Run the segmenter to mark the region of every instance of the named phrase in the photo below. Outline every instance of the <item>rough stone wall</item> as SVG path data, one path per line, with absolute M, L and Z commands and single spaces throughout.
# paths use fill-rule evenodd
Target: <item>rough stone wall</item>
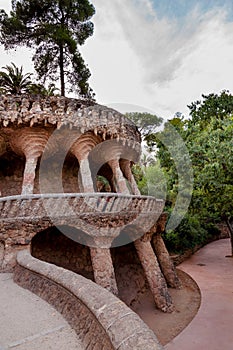
M 23 125 L 32 127 L 34 125 L 48 125 L 57 127 L 58 129 L 64 126 L 75 127 L 80 129 L 82 134 L 93 129 L 96 135 L 102 135 L 103 139 L 110 138 L 116 138 L 120 137 L 129 140 L 140 142 L 140 134 L 133 123 L 123 115 L 115 110 L 95 103 L 91 101 L 72 99 L 64 97 L 59 97 L 53 96 L 44 98 L 40 96 L 26 95 L 0 95 L 0 124 L 5 128 L 12 126 L 18 127 Z M 4 142 L 0 142 L 0 149 L 4 150 Z
M 68 238 L 55 227 L 51 227 L 51 228 L 39 233 L 32 239 L 31 246 L 31 254 L 36 258 L 46 262 L 51 263 L 82 275 L 83 276 L 92 280 L 94 280 L 93 271 L 91 260 L 89 247 L 80 244 Z
M 119 296 L 130 308 L 136 302 L 145 291 L 149 289 L 149 286 L 143 269 L 137 254 L 133 242 L 124 246 L 113 248 L 111 249 L 111 253 L 116 276 L 117 284 L 119 292 Z
M 22 251 L 18 258 L 18 265 L 15 270 L 14 277 L 15 281 L 21 286 L 30 290 L 53 305 L 67 320 L 78 334 L 82 341 L 86 350 L 133 350 L 163 350 L 155 335 L 134 312 L 129 309 L 126 305 L 113 295 L 104 289 L 92 282 L 82 277 L 64 269 L 45 263 L 31 257 L 29 253 Z
M 4 157 L 0 158 L 0 196 L 10 196 L 20 194 L 21 192 L 23 177 L 24 163 L 23 159 L 13 156 L 11 152 L 8 157 Z
M 32 239 L 31 248 L 31 253 L 34 257 L 47 262 L 52 263 L 58 266 L 68 269 L 94 281 L 93 270 L 91 260 L 89 247 L 82 245 L 71 240 L 65 236 L 59 231 L 53 227 L 51 228 L 39 233 Z M 111 249 L 111 253 L 115 272 L 120 299 L 124 301 L 128 306 L 132 306 L 138 299 L 142 293 L 149 289 L 141 264 L 139 260 L 133 243 L 124 246 Z

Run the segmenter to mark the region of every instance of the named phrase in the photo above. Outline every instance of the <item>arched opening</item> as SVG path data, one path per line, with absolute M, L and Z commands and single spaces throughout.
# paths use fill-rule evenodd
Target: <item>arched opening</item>
M 108 164 L 106 163 L 105 163 L 98 169 L 97 176 L 97 191 L 100 192 L 116 192 L 113 182 L 113 174 L 112 170 Z
M 63 166 L 62 173 L 62 177 L 63 189 L 65 193 L 79 193 L 80 191 L 79 185 L 78 183 L 79 163 L 77 159 L 74 155 L 69 152 L 66 157 Z
M 148 283 L 138 256 L 133 242 L 124 245 L 111 248 L 111 254 L 118 288 L 119 294 L 120 299 L 124 301 L 128 306 L 132 307 L 140 302 L 140 299 L 143 293 L 147 292 L 151 294 Z
M 16 155 L 16 154 L 12 152 L 8 152 L 6 153 L 0 157 L 0 189 L 1 193 L 0 195 L 4 197 L 6 196 L 19 195 L 21 192 L 23 178 L 24 164 L 25 163 L 24 159 Z
M 53 226 L 38 233 L 34 236 L 31 242 L 31 254 L 36 258 L 46 262 L 54 264 L 82 275 L 87 278 L 94 280 L 93 270 L 91 260 L 89 247 L 77 242 L 85 242 L 87 238 L 85 233 L 73 227 L 67 226 L 63 226 L 55 227 Z

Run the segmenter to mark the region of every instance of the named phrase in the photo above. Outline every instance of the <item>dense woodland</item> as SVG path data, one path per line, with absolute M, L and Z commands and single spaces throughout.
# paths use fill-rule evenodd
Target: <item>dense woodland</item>
M 153 156 L 149 153 L 142 161 L 141 167 L 135 167 L 134 172 L 140 189 L 143 194 L 148 193 L 148 183 L 153 184 L 152 188 L 158 193 L 164 194 L 164 188 L 166 185 L 166 209 L 171 216 L 180 190 L 184 201 L 190 194 L 190 184 L 185 177 L 189 177 L 188 171 L 192 171 L 193 185 L 189 207 L 178 227 L 172 230 L 168 230 L 163 234 L 169 250 L 176 252 L 181 252 L 197 245 L 204 244 L 218 235 L 218 223 L 225 222 L 232 235 L 233 213 L 233 97 L 228 90 L 218 94 L 202 95 L 202 99 L 188 105 L 190 112 L 188 119 L 176 112 L 174 117 L 165 123 L 161 132 L 149 132 L 145 122 L 144 137 L 149 151 L 156 150 Z M 187 164 L 187 155 L 183 151 L 180 144 L 175 136 L 174 128 L 184 141 L 191 163 L 191 169 L 185 168 Z M 141 114 L 142 123 L 143 119 L 148 119 L 148 115 Z M 134 112 L 127 115 L 134 120 Z M 172 147 L 172 151 L 168 146 Z

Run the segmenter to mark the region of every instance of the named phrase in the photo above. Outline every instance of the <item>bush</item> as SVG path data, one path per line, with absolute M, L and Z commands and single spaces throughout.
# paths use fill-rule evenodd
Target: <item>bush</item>
M 164 240 L 168 250 L 175 253 L 183 253 L 185 250 L 194 248 L 195 246 L 203 244 L 208 241 L 208 239 L 210 236 L 210 231 L 204 227 L 204 225 L 201 221 L 197 216 L 191 216 L 190 214 L 186 214 L 186 215 L 178 227 L 173 231 L 166 232 L 164 235 Z

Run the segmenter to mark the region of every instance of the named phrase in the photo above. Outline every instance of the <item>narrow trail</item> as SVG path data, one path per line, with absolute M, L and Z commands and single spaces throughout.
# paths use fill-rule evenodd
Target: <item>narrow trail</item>
M 226 258 L 225 256 L 230 254 L 231 248 L 229 239 L 225 239 L 213 242 L 201 249 L 190 258 L 179 266 L 179 268 L 189 274 L 197 283 L 201 291 L 202 300 L 200 308 L 196 316 L 184 330 L 165 347 L 166 350 L 200 350 L 204 349 L 219 350 L 233 350 L 233 334 L 232 330 L 233 318 L 233 258 Z

